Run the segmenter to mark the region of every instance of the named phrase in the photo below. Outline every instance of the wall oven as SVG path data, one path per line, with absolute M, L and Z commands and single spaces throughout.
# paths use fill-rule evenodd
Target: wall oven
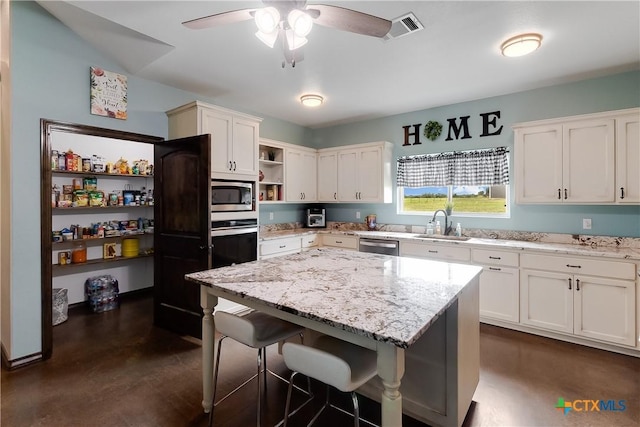
M 253 182 L 237 182 L 231 181 L 211 180 L 211 212 L 219 212 L 250 211 L 254 210 L 253 189 Z
M 212 221 L 211 237 L 212 251 L 212 268 L 217 268 L 245 262 L 254 261 L 257 259 L 257 250 L 258 228 L 257 219 L 240 219 L 236 220 Z

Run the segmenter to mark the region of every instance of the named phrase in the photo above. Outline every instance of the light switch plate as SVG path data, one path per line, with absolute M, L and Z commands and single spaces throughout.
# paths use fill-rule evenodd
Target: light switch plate
M 269 214 L 269 219 L 272 220 L 274 219 L 274 214 L 275 213 L 271 212 Z
M 583 218 L 583 229 L 588 230 L 590 230 L 592 227 L 592 220 L 589 218 Z
M 359 210 L 357 213 L 356 211 L 356 219 L 360 219 L 361 217 Z

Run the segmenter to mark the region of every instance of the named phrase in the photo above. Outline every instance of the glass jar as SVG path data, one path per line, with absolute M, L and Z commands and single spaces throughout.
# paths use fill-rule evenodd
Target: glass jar
M 71 253 L 71 260 L 73 264 L 79 263 L 83 263 L 87 261 L 87 248 L 85 242 L 81 241 L 79 242 L 75 242 Z

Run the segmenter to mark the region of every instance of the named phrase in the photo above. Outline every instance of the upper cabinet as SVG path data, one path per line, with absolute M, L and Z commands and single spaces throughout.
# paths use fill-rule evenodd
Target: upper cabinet
M 516 203 L 565 204 L 593 204 L 640 203 L 638 172 L 640 161 L 638 146 L 638 109 L 614 112 L 514 125 Z M 616 187 L 625 189 L 627 200 L 619 198 L 624 191 L 616 191 Z M 622 125 L 626 133 L 620 131 Z
M 377 142 L 373 143 L 359 144 L 342 147 L 337 151 L 337 201 L 345 202 L 388 203 L 392 202 L 391 171 L 392 143 L 387 142 Z
M 289 145 L 285 150 L 285 168 L 286 200 L 289 202 L 317 202 L 317 150 L 298 146 L 293 146 Z
M 169 137 L 172 139 L 203 134 L 211 134 L 211 173 L 213 178 L 256 181 L 258 173 L 258 146 L 260 118 L 216 106 L 196 101 L 166 112 L 169 118 Z
M 640 204 L 640 114 L 636 113 L 619 117 L 616 120 L 616 201 L 619 203 L 629 203 Z

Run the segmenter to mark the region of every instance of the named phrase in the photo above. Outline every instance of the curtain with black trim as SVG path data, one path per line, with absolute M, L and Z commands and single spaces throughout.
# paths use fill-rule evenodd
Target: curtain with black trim
M 431 186 L 465 185 L 505 185 L 509 183 L 508 149 L 503 147 L 489 149 L 459 152 L 448 152 L 444 153 L 402 157 L 397 160 L 397 186 L 415 188 Z

